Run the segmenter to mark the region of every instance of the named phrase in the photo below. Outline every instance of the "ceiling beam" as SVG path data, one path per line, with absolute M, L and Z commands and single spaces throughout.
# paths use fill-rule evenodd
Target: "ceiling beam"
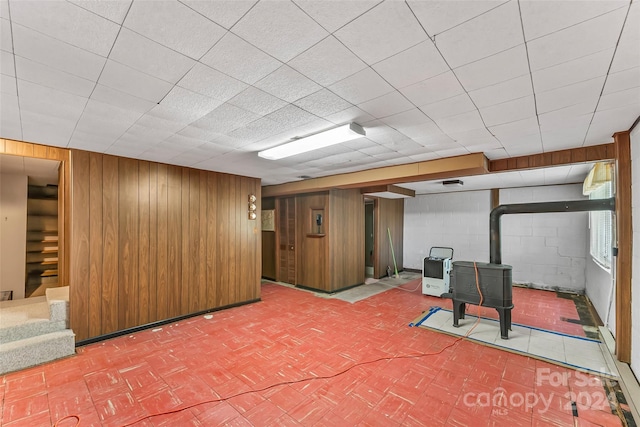
M 517 157 L 493 160 L 489 161 L 489 172 L 501 172 L 515 170 L 539 168 L 571 164 L 607 160 L 613 160 L 615 157 L 615 147 L 613 143 L 598 145 L 563 150 Z
M 489 162 L 482 152 L 473 154 L 394 166 L 391 166 L 304 180 L 282 184 L 262 187 L 262 197 L 268 197 L 324 191 L 334 188 L 360 188 L 380 185 L 397 184 L 419 181 L 477 175 L 488 173 Z

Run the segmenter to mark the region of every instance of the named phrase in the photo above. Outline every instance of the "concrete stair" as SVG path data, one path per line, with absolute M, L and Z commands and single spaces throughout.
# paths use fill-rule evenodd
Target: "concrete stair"
M 22 369 L 74 354 L 75 350 L 75 336 L 72 330 L 68 328 L 68 287 L 47 289 L 45 296 L 12 301 L 5 301 L 0 304 L 0 374 Z

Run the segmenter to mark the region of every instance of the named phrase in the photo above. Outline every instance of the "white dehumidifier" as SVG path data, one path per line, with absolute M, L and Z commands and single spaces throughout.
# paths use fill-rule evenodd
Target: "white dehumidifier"
M 442 294 L 449 293 L 450 283 L 451 262 L 453 255 L 453 249 L 446 247 L 432 247 L 429 252 L 429 256 L 423 259 L 422 289 L 422 293 L 426 295 L 436 296 L 440 297 Z

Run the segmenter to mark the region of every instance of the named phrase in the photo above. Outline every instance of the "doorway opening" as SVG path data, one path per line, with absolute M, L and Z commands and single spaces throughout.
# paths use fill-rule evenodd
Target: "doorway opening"
M 374 277 L 374 256 L 375 238 L 374 215 L 374 200 L 365 199 L 365 278 L 370 278 Z

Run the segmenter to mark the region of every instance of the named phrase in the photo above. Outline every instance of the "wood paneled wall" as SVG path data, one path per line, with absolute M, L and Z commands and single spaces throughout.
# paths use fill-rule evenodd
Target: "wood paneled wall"
M 330 191 L 329 198 L 329 218 L 330 258 L 329 270 L 331 285 L 331 291 L 363 283 L 365 279 L 365 246 L 364 242 L 365 230 L 364 198 L 359 189 L 339 190 L 335 189 Z
M 398 271 L 403 270 L 403 241 L 404 199 L 387 199 L 379 198 L 375 200 L 374 215 L 374 224 L 376 240 L 374 246 L 374 260 L 376 260 L 374 267 L 374 274 L 375 278 L 380 278 L 386 275 L 386 270 L 389 265 L 394 275 L 395 273 L 394 263 L 389 236 L 390 231 L 393 246 L 393 250 Z
M 259 220 L 248 220 L 248 194 L 255 194 L 260 201 L 260 179 L 249 178 L 80 151 L 71 150 L 71 237 L 72 243 L 70 289 L 71 326 L 78 341 L 157 321 L 258 299 L 260 295 L 261 238 Z
M 341 219 L 331 216 L 328 211 L 329 197 L 327 193 L 314 193 L 296 196 L 296 206 L 297 210 L 296 225 L 297 259 L 297 284 L 307 287 L 328 291 L 332 291 L 332 284 L 329 279 L 329 254 L 330 247 L 329 240 L 331 232 L 327 233 L 323 236 L 316 235 L 312 225 L 316 223 L 312 217 L 312 209 L 324 209 L 324 216 L 323 220 L 326 231 L 331 223 L 341 221 Z

